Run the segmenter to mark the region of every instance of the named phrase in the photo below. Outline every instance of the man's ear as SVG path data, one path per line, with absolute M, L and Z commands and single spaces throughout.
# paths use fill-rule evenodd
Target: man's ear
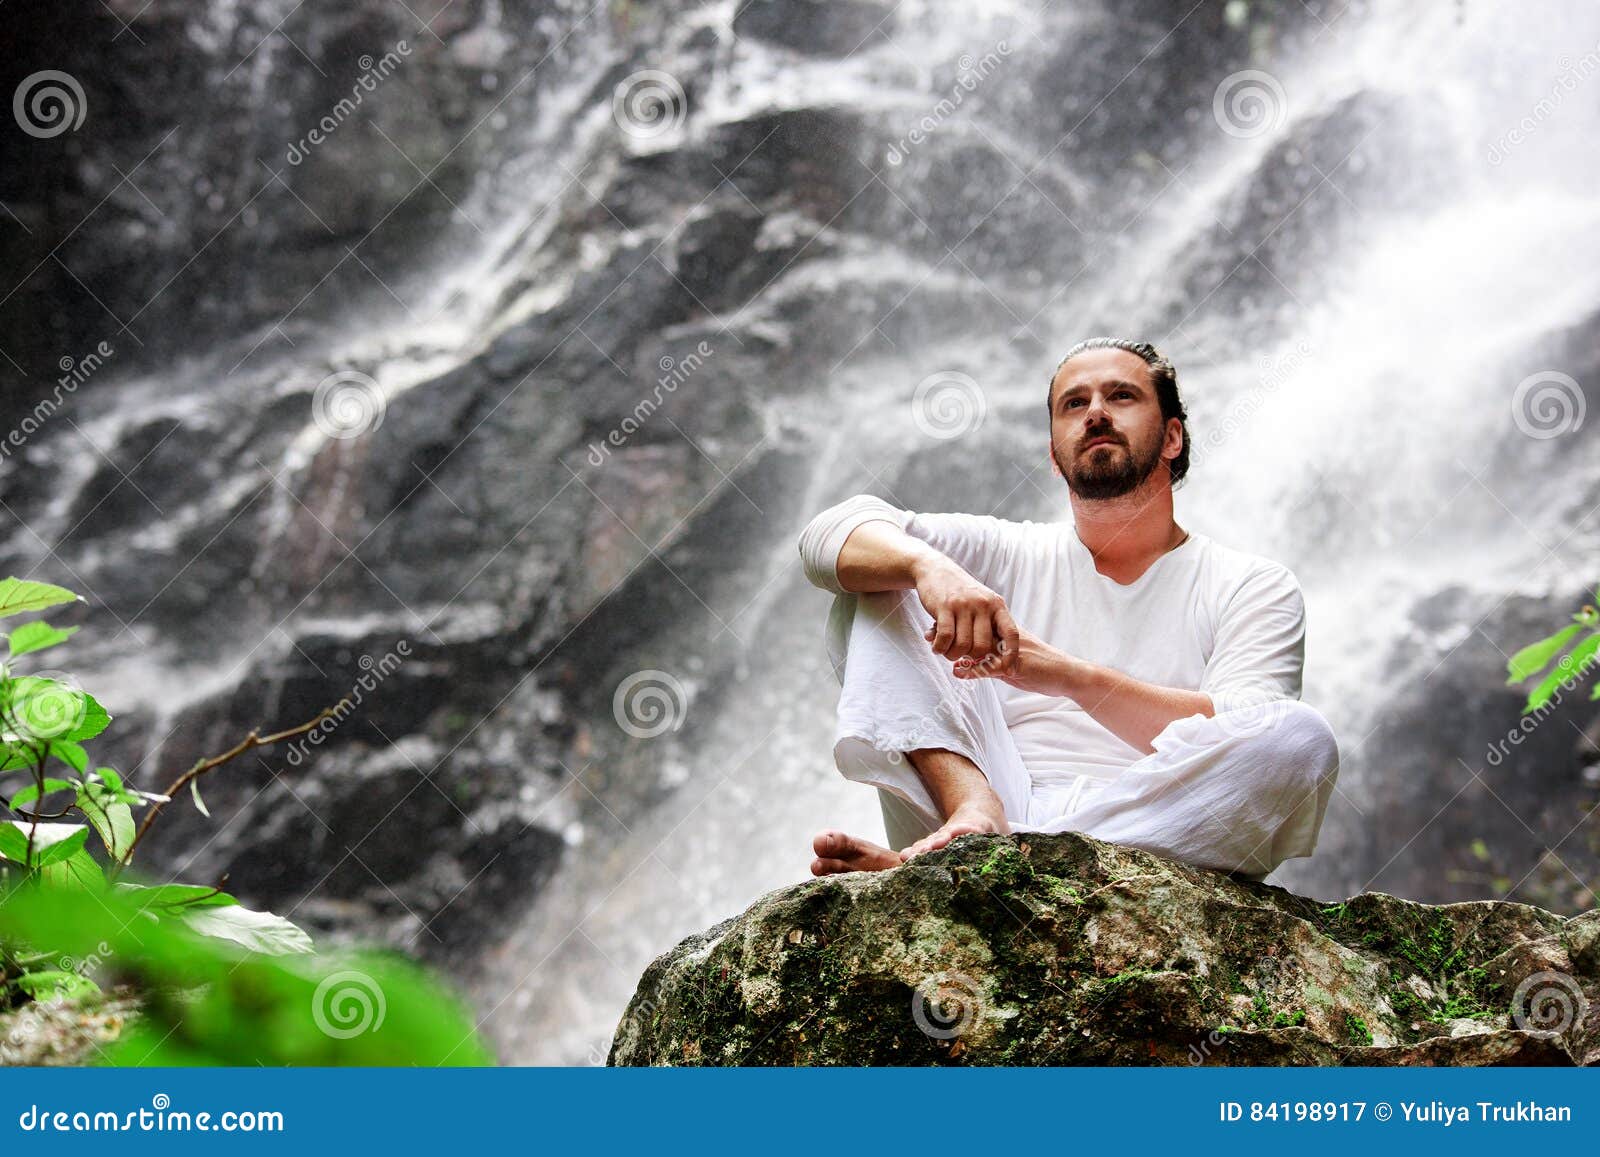
M 1047 457 L 1053 475 L 1058 478 L 1064 477 L 1053 453 L 1053 448 L 1047 444 Z

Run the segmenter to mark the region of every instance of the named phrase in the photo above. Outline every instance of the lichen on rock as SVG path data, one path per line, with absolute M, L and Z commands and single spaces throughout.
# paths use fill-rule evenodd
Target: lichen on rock
M 1519 902 L 1481 901 L 1434 906 L 1367 891 L 1335 905 L 1071 832 L 962 836 L 893 870 L 829 875 L 771 892 L 741 913 L 687 939 L 650 963 L 615 1033 L 608 1063 L 618 1065 L 1275 1065 L 1600 1064 L 1600 909 L 1568 919 Z

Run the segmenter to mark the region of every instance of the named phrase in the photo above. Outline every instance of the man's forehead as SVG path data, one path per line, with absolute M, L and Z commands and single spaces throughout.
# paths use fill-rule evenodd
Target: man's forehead
M 1151 380 L 1151 368 L 1144 359 L 1128 351 L 1113 348 L 1087 350 L 1075 355 L 1061 366 L 1052 386 L 1060 393 L 1079 388 L 1087 388 L 1100 384 L 1121 381 L 1148 385 Z

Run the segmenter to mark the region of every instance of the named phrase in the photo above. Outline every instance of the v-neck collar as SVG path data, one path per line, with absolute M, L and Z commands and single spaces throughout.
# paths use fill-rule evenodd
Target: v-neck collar
M 1202 537 L 1199 533 L 1191 530 L 1183 541 L 1155 558 L 1138 577 L 1129 583 L 1122 583 L 1098 571 L 1092 552 L 1077 534 L 1075 524 L 1069 522 L 1063 525 L 1070 549 L 1079 553 L 1091 574 L 1105 586 L 1116 590 L 1131 591 L 1143 587 L 1153 574 L 1172 556 L 1188 550 Z

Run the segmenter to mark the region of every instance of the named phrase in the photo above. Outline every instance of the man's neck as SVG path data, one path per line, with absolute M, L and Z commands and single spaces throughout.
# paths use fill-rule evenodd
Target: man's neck
M 1174 521 L 1171 485 L 1162 485 L 1149 491 L 1143 488 L 1116 499 L 1083 500 L 1074 495 L 1071 499 L 1076 532 L 1080 540 L 1090 551 L 1100 572 L 1124 582 L 1137 578 L 1154 560 L 1181 543 L 1188 535 Z

